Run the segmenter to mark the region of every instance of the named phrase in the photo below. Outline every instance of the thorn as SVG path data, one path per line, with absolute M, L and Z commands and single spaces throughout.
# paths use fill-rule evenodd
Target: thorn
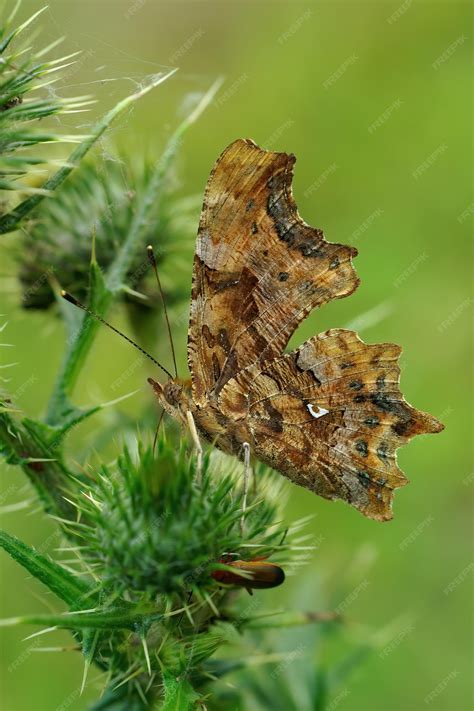
M 22 641 L 26 641 L 39 636 L 55 630 L 58 629 L 57 626 L 52 626 L 54 627 L 47 628 L 34 633 L 24 638 Z
M 152 674 L 151 665 L 148 648 L 145 635 L 144 634 L 141 638 L 142 640 L 142 644 L 146 661 L 149 675 L 150 677 Z
M 81 685 L 80 690 L 80 696 L 82 696 L 85 686 L 89 669 L 90 667 L 90 661 L 86 656 L 84 659 L 84 667 Z
M 209 594 L 205 590 L 204 592 L 204 597 L 208 605 L 211 609 L 215 615 L 216 617 L 220 617 L 220 613 Z

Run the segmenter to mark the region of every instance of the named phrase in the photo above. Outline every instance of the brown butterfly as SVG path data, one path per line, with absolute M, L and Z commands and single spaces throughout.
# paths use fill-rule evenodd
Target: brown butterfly
M 298 325 L 314 308 L 351 294 L 360 284 L 351 260 L 358 253 L 353 247 L 327 242 L 319 229 L 312 228 L 299 217 L 291 189 L 294 155 L 263 150 L 250 140 L 237 140 L 227 147 L 214 166 L 206 187 L 195 252 L 187 358 L 192 379 L 190 387 L 173 377 L 163 385 L 149 378 L 160 404 L 168 414 L 189 425 L 198 443 L 196 431 L 223 451 L 247 459 L 250 452 L 294 482 L 326 498 L 345 500 L 371 519 L 390 520 L 393 490 L 408 483 L 396 462 L 396 449 L 417 434 L 440 432 L 444 426 L 433 417 L 408 405 L 400 392 L 398 359 L 402 348 L 393 344 L 366 345 L 353 330 L 332 329 L 313 337 L 291 353 L 283 352 Z

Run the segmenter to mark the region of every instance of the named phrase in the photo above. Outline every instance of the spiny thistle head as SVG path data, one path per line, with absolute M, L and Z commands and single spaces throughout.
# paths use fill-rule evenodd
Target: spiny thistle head
M 26 227 L 25 234 L 17 255 L 20 266 L 19 277 L 24 294 L 22 304 L 24 308 L 45 309 L 54 303 L 54 295 L 49 276 L 60 280 L 61 286 L 82 300 L 86 300 L 89 284 L 89 266 L 93 241 L 97 261 L 104 271 L 109 268 L 133 227 L 137 212 L 145 199 L 149 184 L 153 177 L 154 166 L 151 161 L 138 161 L 134 156 L 121 154 L 102 161 L 98 157 L 83 164 L 57 192 L 54 201 L 43 201 Z M 153 245 L 167 299 L 170 304 L 187 296 L 186 282 L 187 254 L 190 250 L 191 238 L 196 227 L 199 202 L 194 198 L 174 198 L 168 182 L 161 192 L 160 199 L 155 201 L 144 225 L 139 247 L 135 249 L 126 278 L 127 289 L 122 292 L 126 300 L 147 308 L 158 305 L 159 295 L 151 275 L 145 248 L 148 243 Z M 172 260 L 173 271 L 167 272 L 167 265 Z M 176 277 L 181 269 L 183 278 Z
M 114 465 L 89 467 L 84 475 L 76 479 L 77 491 L 70 497 L 78 512 L 77 521 L 63 522 L 67 537 L 76 541 L 77 571 L 82 578 L 94 581 L 77 608 L 92 612 L 105 620 L 95 635 L 93 646 L 87 629 L 82 632 L 82 652 L 100 666 L 107 669 L 114 683 L 126 682 L 148 701 L 172 694 L 167 686 L 183 674 L 190 684 L 190 690 L 204 685 L 207 679 L 204 665 L 221 645 L 237 639 L 240 626 L 238 611 L 233 607 L 234 595 L 213 577 L 213 571 L 228 568 L 233 555 L 242 560 L 271 557 L 273 562 L 284 562 L 291 548 L 280 520 L 281 491 L 265 468 L 256 471 L 257 489 L 249 493 L 248 506 L 242 511 L 242 471 L 229 471 L 229 457 L 205 455 L 201 473 L 196 471 L 196 460 L 186 443 L 168 440 L 162 435 L 154 452 L 151 446 L 137 445 L 135 457 L 126 446 Z
M 140 445 L 134 458 L 126 446 L 113 468 L 102 465 L 84 487 L 78 510 L 81 514 L 80 521 L 88 525 L 80 528 L 80 556 L 108 589 L 132 599 L 144 593 L 153 598 L 160 595 L 186 597 L 190 590 L 217 591 L 216 582 L 210 577 L 224 556 L 236 555 L 241 559 L 270 556 L 276 552 L 280 560 L 285 546 L 279 546 L 285 533 L 277 522 L 279 508 L 267 474 L 263 469 L 257 472 L 258 491 L 250 494 L 249 504 L 242 519 L 242 480 L 237 480 L 235 471 L 216 471 L 221 456 L 205 458 L 202 475 L 197 478 L 195 458 L 189 456 L 183 443 L 178 447 L 161 437 L 154 454 L 151 447 Z

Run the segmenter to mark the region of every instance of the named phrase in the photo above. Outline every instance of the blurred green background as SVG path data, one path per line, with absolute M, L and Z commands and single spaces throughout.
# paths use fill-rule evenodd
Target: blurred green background
M 412 483 L 395 496 L 394 520 L 385 524 L 370 522 L 344 504 L 327 502 L 289 484 L 288 521 L 313 513 L 310 529 L 317 549 L 306 567 L 277 591 L 265 591 L 265 604 L 291 606 L 292 595 L 307 581 L 306 607 L 334 609 L 354 591 L 345 615 L 377 632 L 396 620 L 404 620 L 398 640 L 367 657 L 328 708 L 344 711 L 467 711 L 472 708 L 472 523 L 474 479 L 471 451 L 471 328 L 472 312 L 470 236 L 474 209 L 469 177 L 472 142 L 471 66 L 472 11 L 469 3 L 452 1 L 358 2 L 160 2 L 149 0 L 62 2 L 52 2 L 43 19 L 43 43 L 65 34 L 64 52 L 83 50 L 83 59 L 58 85 L 59 93 L 93 93 L 99 100 L 94 116 L 109 107 L 148 74 L 176 64 L 181 70 L 121 118 L 96 150 L 105 154 L 113 145 L 126 145 L 139 152 L 157 155 L 195 93 L 204 91 L 218 75 L 226 79 L 215 101 L 186 136 L 179 158 L 180 194 L 201 194 L 214 159 L 236 137 L 250 137 L 265 148 L 294 152 L 297 157 L 294 192 L 303 220 L 324 229 L 326 239 L 358 246 L 356 267 L 363 282 L 354 295 L 312 314 L 294 337 L 293 344 L 330 327 L 354 327 L 367 342 L 392 341 L 403 345 L 402 390 L 410 403 L 439 417 L 447 427 L 441 435 L 418 438 L 399 453 L 399 462 Z M 1 310 L 10 324 L 1 336 L 11 344 L 5 362 L 19 362 L 10 372 L 12 393 L 29 381 L 19 403 L 27 414 L 38 417 L 46 403 L 62 354 L 65 332 L 51 314 L 21 312 L 9 252 L 14 236 L 3 238 Z M 83 710 L 96 693 L 93 687 L 78 697 L 83 661 L 74 654 L 36 654 L 22 638 L 34 630 L 2 630 L 2 707 L 8 711 Z M 145 380 L 151 369 L 134 370 L 119 393 L 110 386 L 136 358 L 134 351 L 102 331 L 75 394 L 77 404 L 101 402 L 140 388 L 140 392 L 119 408 L 133 416 L 150 396 Z M 44 610 L 49 598 L 15 563 L 1 556 L 2 617 Z M 2 526 L 29 543 L 53 553 L 55 528 L 33 507 L 5 512 Z M 22 472 L 2 465 L 1 506 L 10 509 L 30 495 Z M 64 132 L 86 131 L 92 115 L 78 114 L 62 119 Z M 70 454 L 101 426 L 97 418 L 73 433 Z M 186 323 L 173 324 L 182 367 L 185 363 Z M 342 586 L 351 562 L 360 558 L 373 557 L 371 569 L 354 567 L 349 588 Z M 129 329 L 120 308 L 109 317 Z M 22 11 L 25 18 L 40 4 L 25 2 Z M 190 283 L 193 246 L 190 242 L 186 279 Z M 299 628 L 292 632 L 292 647 L 298 648 Z M 39 647 L 53 644 L 47 636 L 36 641 Z M 66 634 L 54 637 L 54 644 L 70 641 Z

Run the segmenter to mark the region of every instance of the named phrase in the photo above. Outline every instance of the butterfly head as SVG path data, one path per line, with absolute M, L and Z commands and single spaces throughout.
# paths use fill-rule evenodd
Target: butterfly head
M 176 379 L 170 379 L 163 386 L 152 378 L 148 378 L 148 382 L 151 386 L 160 404 L 167 413 L 176 418 L 186 422 L 186 412 L 191 409 L 190 397 L 187 386 L 187 382 Z

